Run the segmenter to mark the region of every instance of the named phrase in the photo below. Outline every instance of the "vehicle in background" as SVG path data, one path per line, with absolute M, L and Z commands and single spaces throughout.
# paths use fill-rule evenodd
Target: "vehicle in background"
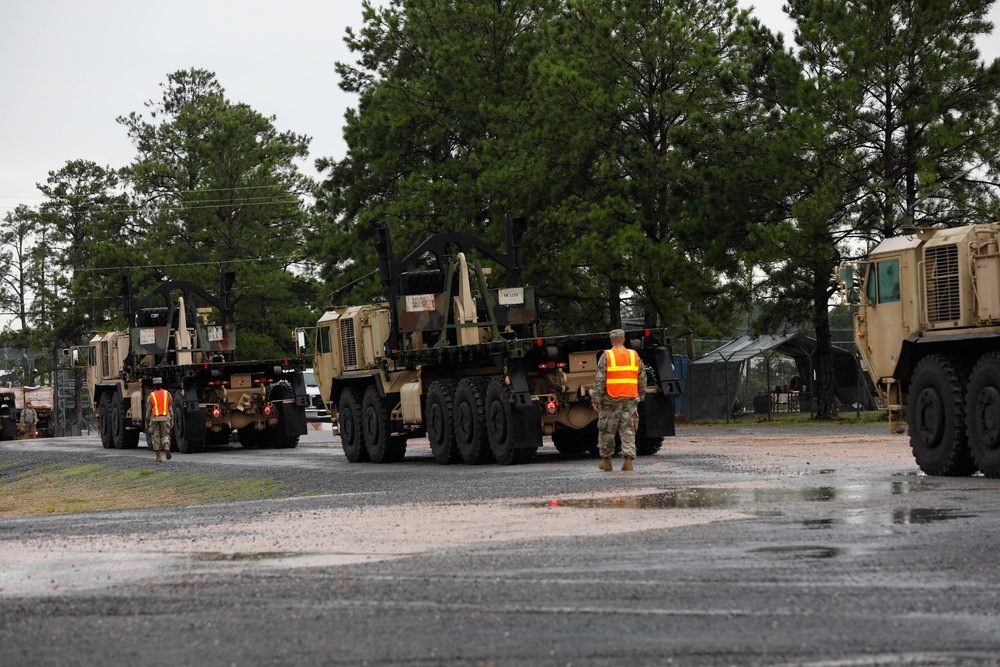
M 308 404 L 306 408 L 306 417 L 307 421 L 323 421 L 328 422 L 332 420 L 323 401 L 317 382 L 313 368 L 308 368 L 303 371 L 303 379 L 308 399 Z
M 202 451 L 206 445 L 226 445 L 235 430 L 243 447 L 291 448 L 297 446 L 300 435 L 306 434 L 305 410 L 307 399 L 302 377 L 303 362 L 299 359 L 244 361 L 236 359 L 236 339 L 231 291 L 235 275 L 229 272 L 222 277 L 218 299 L 191 282 L 165 281 L 139 300 L 134 299 L 130 277 L 123 277 L 124 316 L 129 325 L 126 331 L 98 332 L 87 345 L 70 349 L 73 366 L 87 366 L 87 381 L 104 448 L 136 448 L 145 429 L 144 410 L 155 379 L 161 380 L 163 388 L 172 393 L 173 425 L 170 449 L 188 454 Z

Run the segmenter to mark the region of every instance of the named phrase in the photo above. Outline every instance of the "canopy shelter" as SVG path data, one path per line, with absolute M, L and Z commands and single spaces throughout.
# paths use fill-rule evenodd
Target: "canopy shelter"
M 815 380 L 814 360 L 817 344 L 815 339 L 799 334 L 761 336 L 757 338 L 742 336 L 716 349 L 690 364 L 685 385 L 681 414 L 688 419 L 725 419 L 734 412 L 734 405 L 744 403 L 739 397 L 752 397 L 754 412 L 767 413 L 773 410 L 810 412 L 813 404 L 811 391 Z M 844 407 L 860 404 L 863 409 L 874 409 L 867 374 L 863 372 L 855 355 L 850 351 L 834 346 L 833 352 L 836 394 Z M 778 354 L 791 358 L 798 374 L 792 378 L 768 378 L 766 385 L 759 381 L 757 386 L 749 386 L 748 364 L 762 363 L 769 366 L 771 356 L 766 353 Z

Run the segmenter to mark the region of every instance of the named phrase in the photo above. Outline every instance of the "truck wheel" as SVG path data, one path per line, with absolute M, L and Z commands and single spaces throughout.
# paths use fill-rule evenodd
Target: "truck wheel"
M 455 394 L 454 405 L 454 428 L 455 436 L 462 459 L 466 464 L 475 465 L 490 463 L 494 460 L 486 428 L 485 395 L 489 380 L 481 377 L 468 377 L 459 381 Z
M 295 448 L 299 443 L 299 435 L 285 436 L 278 435 L 280 428 L 271 429 L 269 436 L 269 442 L 271 446 L 278 448 Z M 291 386 L 287 382 L 283 381 L 270 387 L 268 393 L 268 400 L 273 401 L 280 401 L 294 398 L 294 393 Z M 284 428 L 283 423 L 280 427 Z
M 139 429 L 126 429 L 124 432 L 123 445 L 122 449 L 133 449 L 138 447 L 142 433 Z
M 125 426 L 124 421 L 125 407 L 122 395 L 116 392 L 111 399 L 110 422 L 110 427 L 113 447 L 117 449 L 125 449 Z
M 405 457 L 406 443 L 406 436 L 392 436 L 391 431 L 391 426 L 389 414 L 385 402 L 374 385 L 370 385 L 365 392 L 362 405 L 361 419 L 364 431 L 364 438 L 370 460 L 376 463 L 388 463 L 401 461 Z
M 970 377 L 966 405 L 966 424 L 970 448 L 974 461 L 987 478 L 1000 478 L 1000 354 L 994 352 L 983 356 L 976 364 Z
M 337 417 L 342 445 L 346 458 L 351 462 L 369 462 L 369 454 L 364 441 L 363 427 L 361 421 L 361 407 L 356 391 L 349 387 L 342 391 L 338 407 L 338 413 Z
M 914 372 L 910 387 L 907 414 L 911 448 L 916 461 L 921 470 L 930 476 L 968 476 L 977 470 L 968 445 L 965 418 L 965 397 L 966 375 L 960 367 L 942 355 L 930 355 L 919 362 Z
M 172 443 L 176 444 L 176 450 L 182 453 L 197 453 L 203 450 L 205 442 L 192 439 L 186 431 L 186 417 L 183 405 L 183 397 L 181 392 L 178 391 L 173 394 L 172 401 L 174 416 L 174 424 L 172 432 Z M 172 452 L 175 447 L 171 446 Z
M 501 378 L 492 378 L 489 383 L 486 393 L 486 422 L 488 439 L 493 456 L 498 464 L 505 465 L 528 463 L 533 459 L 537 448 L 527 448 L 519 449 L 515 448 L 513 433 L 513 411 L 512 390 L 505 384 Z
M 556 429 L 552 435 L 553 444 L 559 453 L 568 456 L 574 456 L 586 454 L 595 456 L 599 453 L 598 441 L 597 421 L 581 429 L 561 428 Z
M 452 464 L 461 461 L 461 456 L 454 434 L 454 397 L 458 381 L 451 379 L 441 379 L 431 383 L 427 394 L 425 410 L 425 423 L 427 435 L 434 458 L 440 464 Z
M 111 396 L 107 393 L 103 393 L 99 401 L 100 414 L 99 415 L 99 430 L 102 446 L 106 449 L 110 449 L 114 447 L 112 431 Z

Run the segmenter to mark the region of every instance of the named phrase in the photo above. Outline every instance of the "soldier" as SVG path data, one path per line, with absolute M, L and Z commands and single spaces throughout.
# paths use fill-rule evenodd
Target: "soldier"
M 170 435 L 173 424 L 172 402 L 170 393 L 162 387 L 162 379 L 156 376 L 153 380 L 154 390 L 147 396 L 145 414 L 145 426 L 155 452 L 155 462 L 162 462 L 161 452 L 165 454 L 167 460 L 171 460 L 170 441 Z
M 24 433 L 27 438 L 34 438 L 36 435 L 37 413 L 33 407 L 31 402 L 27 402 L 25 408 L 21 411 L 20 420 L 24 427 Z
M 619 434 L 624 460 L 621 471 L 633 471 L 633 461 L 636 455 L 635 436 L 638 426 L 638 403 L 644 399 L 646 391 L 645 375 L 636 350 L 624 348 L 625 334 L 621 328 L 610 331 L 612 349 L 608 350 L 599 358 L 592 398 L 592 408 L 598 412 L 599 451 L 602 458 L 598 467 L 605 472 L 613 469 L 611 458 L 615 448 L 615 434 Z

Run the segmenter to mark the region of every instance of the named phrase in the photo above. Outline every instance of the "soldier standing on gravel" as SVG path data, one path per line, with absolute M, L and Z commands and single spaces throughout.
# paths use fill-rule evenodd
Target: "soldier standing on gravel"
M 167 460 L 171 460 L 170 443 L 170 434 L 173 427 L 173 414 L 170 393 L 162 387 L 162 379 L 156 376 L 153 380 L 154 390 L 147 396 L 145 414 L 145 426 L 155 452 L 155 462 L 162 462 L 161 453 L 165 454 Z
M 36 410 L 33 407 L 31 402 L 27 402 L 25 408 L 21 411 L 20 420 L 24 427 L 24 433 L 27 438 L 34 438 L 36 434 L 37 414 Z
M 610 331 L 612 349 L 608 350 L 599 358 L 592 395 L 592 406 L 598 413 L 599 451 L 602 458 L 598 467 L 605 472 L 613 469 L 611 458 L 615 448 L 615 434 L 619 434 L 624 460 L 621 471 L 631 471 L 636 453 L 635 437 L 638 426 L 638 403 L 644 399 L 646 391 L 645 375 L 637 351 L 624 347 L 625 333 L 621 328 Z

